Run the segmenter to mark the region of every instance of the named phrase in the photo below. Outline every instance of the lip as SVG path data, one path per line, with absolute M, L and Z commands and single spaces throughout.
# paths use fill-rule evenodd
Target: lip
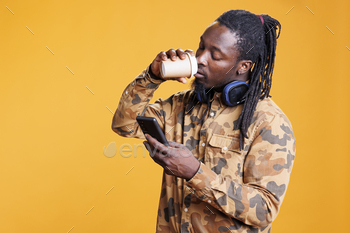
M 194 76 L 199 79 L 203 79 L 206 77 L 204 75 L 200 73 L 196 73 Z
M 206 77 L 202 72 L 198 70 L 196 74 L 194 76 L 199 79 L 204 79 Z

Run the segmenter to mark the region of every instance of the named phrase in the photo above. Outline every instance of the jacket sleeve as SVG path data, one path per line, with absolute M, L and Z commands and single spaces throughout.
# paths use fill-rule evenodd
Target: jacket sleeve
M 150 65 L 139 75 L 124 89 L 112 121 L 112 130 L 121 136 L 128 137 L 145 138 L 136 120 L 137 115 L 156 118 L 160 126 L 164 131 L 165 121 L 163 111 L 170 111 L 171 107 L 169 104 L 161 99 L 156 100 L 154 104 L 149 104 L 149 103 L 153 96 L 154 92 L 164 80 L 156 78 L 150 71 L 149 73 Z
M 221 212 L 232 218 L 237 219 L 248 225 L 256 227 L 264 227 L 271 223 L 276 217 L 284 197 L 289 180 L 295 153 L 295 140 L 291 125 L 286 116 L 282 114 L 278 114 L 267 119 L 260 121 L 254 128 L 248 151 L 247 151 L 243 167 L 243 182 L 237 179 L 232 179 L 228 176 L 218 175 L 202 163 L 196 174 L 187 182 L 187 186 L 191 188 L 198 196 L 202 196 L 205 201 Z

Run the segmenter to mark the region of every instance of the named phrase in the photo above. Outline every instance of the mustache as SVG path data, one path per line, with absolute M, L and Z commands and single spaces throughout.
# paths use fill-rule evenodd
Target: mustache
M 207 75 L 205 71 L 201 69 L 201 68 L 199 65 L 197 72 L 198 73 L 202 74 L 205 78 L 206 79 L 207 79 Z

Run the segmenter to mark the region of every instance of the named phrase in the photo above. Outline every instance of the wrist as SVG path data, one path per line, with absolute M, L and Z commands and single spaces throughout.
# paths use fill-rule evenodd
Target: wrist
M 186 181 L 188 181 L 192 179 L 198 172 L 198 171 L 200 168 L 201 162 L 197 160 L 196 160 L 198 164 L 196 169 L 195 169 L 193 174 L 188 178 L 186 178 Z
M 149 68 L 148 72 L 151 78 L 155 79 L 156 80 L 161 80 L 165 81 L 165 80 L 159 77 L 152 72 L 151 64 L 150 66 L 149 64 Z

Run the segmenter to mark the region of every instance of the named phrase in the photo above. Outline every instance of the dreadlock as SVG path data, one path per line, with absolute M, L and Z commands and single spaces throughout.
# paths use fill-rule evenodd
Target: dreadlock
M 237 61 L 244 60 L 251 60 L 253 65 L 250 71 L 249 78 L 250 86 L 244 97 L 246 99 L 244 105 L 241 115 L 239 116 L 237 124 L 235 124 L 234 129 L 240 129 L 240 149 L 243 150 L 244 138 L 247 138 L 247 131 L 250 124 L 257 104 L 260 99 L 271 97 L 269 94 L 271 88 L 277 40 L 281 30 L 281 26 L 279 22 L 268 15 L 261 15 L 259 16 L 244 10 L 230 10 L 218 17 L 216 21 L 225 26 L 238 37 L 237 48 L 241 55 L 237 59 Z M 279 28 L 278 33 L 277 32 L 277 27 Z

